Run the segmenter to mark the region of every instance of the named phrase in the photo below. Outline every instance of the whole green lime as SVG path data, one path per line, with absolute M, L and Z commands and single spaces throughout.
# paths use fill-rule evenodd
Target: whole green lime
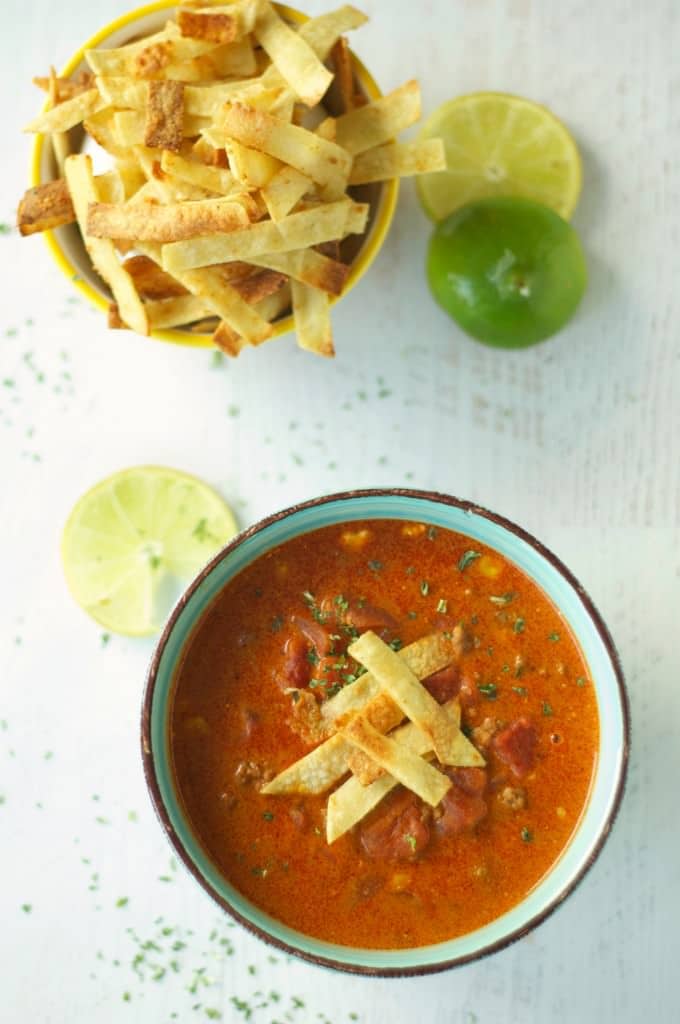
M 471 336 L 493 347 L 522 348 L 539 342 L 558 332 L 573 315 L 585 290 L 587 279 L 585 259 L 577 234 L 571 226 L 551 209 L 529 199 L 513 197 L 485 198 L 460 208 L 435 227 L 429 246 L 427 261 L 427 276 L 433 296 L 446 312 Z

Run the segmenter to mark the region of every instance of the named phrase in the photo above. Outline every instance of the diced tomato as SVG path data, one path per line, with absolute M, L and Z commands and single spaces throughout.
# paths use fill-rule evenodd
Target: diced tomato
M 372 630 L 379 633 L 383 630 L 389 630 L 392 634 L 397 632 L 397 623 L 393 616 L 384 609 L 365 603 L 360 603 L 352 600 L 349 607 L 345 613 L 344 619 L 347 624 L 354 627 L 358 632 L 362 633 L 368 630 Z
M 441 704 L 451 699 L 458 693 L 459 685 L 459 674 L 457 666 L 451 665 L 431 675 L 427 678 L 423 680 L 423 685 L 434 698 Z
M 536 730 L 529 720 L 525 718 L 520 718 L 511 723 L 508 727 L 495 735 L 492 741 L 492 747 L 497 755 L 512 771 L 519 779 L 525 776 L 534 768 L 537 737 Z
M 451 836 L 472 828 L 487 815 L 487 803 L 478 795 L 473 795 L 454 784 L 441 801 L 440 808 L 443 812 L 436 822 L 436 829 L 441 835 Z
M 291 617 L 291 621 L 296 628 L 300 631 L 309 643 L 313 645 L 317 653 L 320 657 L 328 654 L 331 648 L 331 642 L 329 632 L 318 622 L 305 616 L 295 614 Z
M 425 819 L 427 812 L 421 802 L 413 794 L 404 793 L 402 797 L 394 802 L 376 819 L 361 827 L 360 838 L 362 847 L 367 856 L 373 859 L 393 861 L 414 861 L 430 842 L 430 829 Z

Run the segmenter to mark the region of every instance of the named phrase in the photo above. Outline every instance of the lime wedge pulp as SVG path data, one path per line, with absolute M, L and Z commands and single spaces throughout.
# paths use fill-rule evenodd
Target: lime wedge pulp
M 174 599 L 213 554 L 236 534 L 237 526 L 232 512 L 219 495 L 197 478 L 166 467 L 140 466 L 121 471 L 97 484 L 78 500 L 69 517 L 62 534 L 61 553 L 66 581 L 74 599 L 96 621 L 113 632 L 134 636 L 152 635 L 158 631 Z

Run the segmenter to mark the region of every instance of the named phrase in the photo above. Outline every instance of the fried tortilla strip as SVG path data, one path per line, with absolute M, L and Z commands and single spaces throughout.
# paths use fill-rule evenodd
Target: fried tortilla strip
M 304 38 L 284 22 L 269 3 L 265 3 L 255 24 L 254 35 L 286 82 L 296 94 L 307 106 L 312 107 L 321 101 L 333 78 L 332 74 L 322 63 Z
M 336 734 L 279 774 L 261 788 L 260 792 L 267 795 L 296 793 L 303 794 L 319 794 L 324 792 L 347 771 L 347 759 L 352 748 L 350 743 L 340 734 Z
M 346 113 L 351 111 L 354 106 L 354 76 L 351 57 L 347 39 L 343 35 L 337 39 L 331 51 L 331 57 L 335 71 L 335 77 L 334 84 L 337 88 L 342 111 Z
M 335 354 L 330 316 L 328 295 L 320 290 L 292 279 L 291 284 L 293 311 L 298 347 L 331 359 Z
M 161 162 L 161 168 L 164 172 L 205 189 L 221 195 L 226 195 L 235 190 L 238 186 L 234 177 L 229 170 L 211 166 L 193 160 L 189 160 L 167 151 L 162 153 Z
M 144 144 L 150 147 L 178 152 L 182 148 L 184 113 L 184 84 L 176 81 L 149 81 L 147 85 L 147 99 Z
M 53 132 L 50 137 L 56 165 L 59 177 L 63 177 L 64 171 L 64 162 L 70 151 L 69 137 L 67 132 Z M 58 79 L 54 67 L 50 67 L 50 73 L 48 99 L 50 108 L 54 108 L 60 101 L 58 97 Z
M 278 775 L 269 785 L 277 784 L 276 792 L 320 793 L 334 784 L 348 769 L 351 744 L 338 744 L 340 737 L 337 733 Z M 416 675 L 424 678 L 445 667 L 459 658 L 462 650 L 463 634 L 459 626 L 452 635 L 441 633 L 428 635 L 402 649 L 398 655 Z M 380 684 L 367 672 L 335 696 L 321 705 L 321 712 L 330 729 L 340 723 L 344 724 L 351 720 L 351 716 L 362 710 L 379 694 Z M 378 711 L 375 704 L 369 720 L 377 727 L 387 726 L 383 711 Z M 323 778 L 323 789 L 304 788 L 309 785 L 316 785 Z M 285 787 L 290 784 L 296 788 L 290 790 Z
M 145 115 L 142 111 L 134 110 L 123 110 L 114 112 L 112 119 L 117 145 L 126 149 L 130 147 L 145 145 L 147 127 Z M 209 119 L 186 114 L 182 119 L 182 130 L 184 138 L 195 138 L 210 124 Z
M 171 243 L 163 247 L 163 268 L 174 274 L 178 271 L 235 260 L 253 260 L 260 254 L 287 252 L 342 237 L 348 234 L 363 231 L 368 213 L 368 206 L 354 203 L 350 200 L 342 200 L 292 214 L 275 224 L 269 220 L 251 224 L 248 228 L 218 238 L 209 237 Z
M 436 755 L 443 764 L 455 763 L 456 750 L 455 743 L 459 730 L 455 729 L 441 707 L 399 656 L 370 629 L 348 647 L 348 654 L 364 666 L 379 682 L 382 690 L 388 693 L 406 716 L 431 738 Z
M 279 290 L 286 282 L 287 278 L 285 274 L 266 269 L 233 282 L 233 287 L 246 302 L 253 305 Z
M 313 189 L 313 183 L 311 179 L 294 168 L 289 166 L 283 166 L 262 190 L 261 194 L 271 218 L 276 223 L 288 214 L 305 194 Z
M 255 213 L 254 208 L 233 198 L 220 198 L 162 205 L 157 203 L 117 204 L 96 203 L 89 207 L 87 225 L 89 234 L 93 237 L 108 238 L 135 241 L 150 241 L 165 242 L 211 235 L 243 229 L 250 223 L 249 211 Z
M 64 132 L 69 130 L 91 115 L 102 109 L 106 104 L 95 87 L 76 94 L 72 98 L 59 103 L 55 106 L 39 115 L 25 126 L 23 132 L 44 133 Z
M 349 185 L 356 185 L 382 181 L 389 178 L 409 176 L 446 170 L 446 158 L 442 139 L 428 139 L 404 144 L 390 143 L 361 153 L 355 158 L 349 180 Z
M 462 628 L 456 627 L 452 633 L 444 632 L 434 633 L 421 638 L 398 652 L 398 656 L 418 679 L 423 679 L 459 660 L 462 653 L 464 636 Z M 321 705 L 322 716 L 331 725 L 352 714 L 362 710 L 381 690 L 380 683 L 368 672 Z
M 278 290 L 264 297 L 255 303 L 254 308 L 260 316 L 268 322 L 272 323 L 291 306 L 291 291 L 289 282 L 285 282 Z M 236 358 L 248 343 L 229 327 L 225 322 L 221 321 L 215 330 L 213 336 L 213 340 L 216 346 L 226 354 Z
M 245 146 L 233 139 L 224 139 L 225 150 L 228 156 L 230 168 L 236 179 L 246 187 L 252 189 L 258 189 L 266 186 L 281 168 L 281 163 L 267 154 Z
M 228 283 L 218 267 L 185 271 L 172 275 L 192 294 L 203 299 L 212 311 L 228 324 L 231 329 L 248 344 L 256 345 L 270 337 L 272 333 L 271 324 L 262 317 L 255 308 L 244 301 L 232 285 Z M 161 261 L 161 246 L 155 243 L 140 242 L 136 246 L 140 251 L 160 265 Z
M 94 77 L 90 72 L 82 70 L 74 79 L 61 78 L 57 76 L 53 88 L 52 84 L 52 75 L 45 77 L 40 76 L 32 78 L 33 84 L 44 91 L 51 93 L 54 87 L 55 94 L 53 98 L 55 103 L 61 103 L 81 93 L 93 88 L 94 84 Z
M 166 329 L 190 324 L 211 315 L 212 311 L 203 300 L 195 296 L 187 294 L 180 296 L 146 302 L 144 306 L 151 329 Z M 109 317 L 108 324 L 110 328 L 119 329 L 127 327 L 120 315 L 117 305 L 113 304 L 109 307 Z
M 369 756 L 387 772 L 431 806 L 436 806 L 441 800 L 452 784 L 450 779 L 420 757 L 393 739 L 378 732 L 362 715 L 354 717 L 339 733 Z M 444 713 L 447 723 L 451 724 Z
M 367 784 L 363 784 L 359 778 L 352 777 L 330 795 L 327 806 L 326 831 L 327 842 L 330 844 L 360 821 L 391 791 L 398 785 L 398 781 L 391 775 L 384 773 L 381 768 L 381 776 Z M 391 735 L 394 741 L 404 746 L 417 756 L 432 756 L 430 740 L 412 723 L 407 723 Z M 450 717 L 453 724 L 459 727 L 460 719 L 460 705 L 456 699 L 445 705 L 445 711 Z
M 346 186 L 351 169 L 351 156 L 339 146 L 305 129 L 243 104 L 230 103 L 225 106 L 223 129 L 227 136 L 236 140 L 249 147 L 264 152 L 299 171 L 321 185 L 330 186 L 342 193 Z
M 312 249 L 302 249 L 286 253 L 276 254 L 267 254 L 256 258 L 257 265 L 278 271 L 297 281 L 336 296 L 341 294 L 350 271 L 350 267 L 338 261 L 333 260 Z
M 237 37 L 239 28 L 237 19 L 225 12 L 201 11 L 196 11 L 180 8 L 177 13 L 177 22 L 182 36 L 203 39 L 218 44 L 232 43 Z
M 195 82 L 218 81 L 225 78 L 237 78 L 255 75 L 258 69 L 257 58 L 249 35 L 232 43 L 216 46 L 209 52 L 183 62 L 172 63 L 164 69 L 163 76 L 167 79 L 174 79 L 185 82 Z
M 182 296 L 189 294 L 186 288 L 164 271 L 151 259 L 144 255 L 137 255 L 126 259 L 122 266 L 131 276 L 138 292 L 144 299 L 157 300 L 162 300 Z
M 420 117 L 421 107 L 420 89 L 417 81 L 411 80 L 383 97 L 339 117 L 336 121 L 336 142 L 353 156 L 390 141 L 401 131 L 415 122 Z
M 388 732 L 396 722 L 401 721 L 403 714 L 396 704 L 385 694 L 381 694 L 368 704 L 362 714 L 381 732 Z M 486 762 L 478 750 L 459 729 L 460 713 L 454 724 L 458 730 L 452 751 L 452 762 L 458 767 L 483 767 Z M 383 769 L 362 752 L 357 750 L 351 754 L 348 764 L 349 768 L 363 786 L 369 785 L 383 774 Z M 429 743 L 427 749 L 431 749 L 433 742 L 413 723 L 409 723 L 394 734 L 394 739 L 405 730 L 416 730 L 404 734 L 408 737 L 417 734 Z M 376 707 L 382 698 L 386 703 L 382 706 Z
M 141 300 L 134 286 L 133 280 L 120 264 L 112 240 L 89 237 L 87 233 L 87 218 L 89 205 L 100 200 L 92 170 L 91 158 L 83 153 L 68 156 L 65 163 L 66 180 L 85 245 L 95 269 L 110 287 L 124 322 L 139 334 L 146 335 L 149 331 L 148 319 Z
M 62 178 L 28 189 L 20 201 L 17 212 L 17 226 L 21 235 L 25 236 L 51 229 L 70 223 L 75 220 L 75 212 L 66 182 Z

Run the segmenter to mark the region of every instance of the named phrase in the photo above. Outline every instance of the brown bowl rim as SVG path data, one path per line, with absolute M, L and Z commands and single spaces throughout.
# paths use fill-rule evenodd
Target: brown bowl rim
M 585 588 L 558 557 L 528 531 L 502 516 L 473 502 L 435 491 L 390 487 L 349 490 L 326 495 L 300 502 L 263 518 L 241 532 L 209 561 L 184 592 L 173 609 L 157 642 L 146 677 L 141 716 L 141 742 L 144 776 L 153 806 L 162 828 L 181 861 L 201 886 L 216 903 L 250 932 L 270 945 L 315 965 L 351 974 L 373 977 L 410 977 L 434 974 L 480 960 L 509 946 L 529 934 L 552 914 L 580 884 L 598 857 L 610 833 L 620 810 L 626 783 L 631 741 L 630 705 L 619 655 L 609 630 Z M 540 911 L 527 922 L 500 939 L 473 952 L 435 963 L 408 967 L 380 967 L 346 963 L 323 955 L 302 950 L 276 937 L 243 916 L 203 876 L 185 849 L 173 826 L 162 799 L 156 776 L 151 741 L 151 711 L 159 664 L 169 637 L 178 619 L 197 589 L 218 564 L 243 542 L 277 522 L 305 509 L 316 507 L 332 502 L 365 497 L 381 497 L 393 495 L 419 499 L 451 506 L 486 519 L 510 532 L 536 550 L 567 580 L 579 598 L 605 647 L 617 681 L 623 728 L 622 758 L 617 784 L 609 814 L 592 850 L 570 882 Z

